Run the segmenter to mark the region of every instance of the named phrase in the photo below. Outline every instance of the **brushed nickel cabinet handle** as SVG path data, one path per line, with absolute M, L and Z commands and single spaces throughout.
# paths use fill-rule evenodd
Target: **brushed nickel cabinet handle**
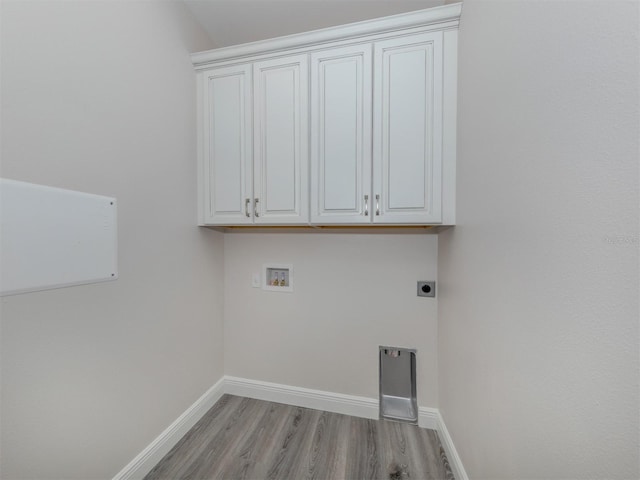
M 364 195 L 364 203 L 365 201 L 364 210 L 364 216 L 368 216 L 369 214 L 368 207 L 368 203 L 369 197 L 368 195 Z
M 376 216 L 379 216 L 380 214 L 380 210 L 379 205 L 380 195 L 378 194 L 375 195 L 376 201 Z
M 248 198 L 246 198 L 245 201 L 245 215 L 246 217 L 250 217 L 249 208 L 250 199 Z
M 258 206 L 259 198 L 255 198 L 254 201 L 254 215 L 255 217 L 259 217 L 260 216 L 258 210 Z

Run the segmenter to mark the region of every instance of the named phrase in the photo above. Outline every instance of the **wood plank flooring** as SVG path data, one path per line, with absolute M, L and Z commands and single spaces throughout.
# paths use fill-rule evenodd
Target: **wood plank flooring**
M 184 479 L 201 480 L 210 479 L 291 480 L 306 479 L 331 480 L 402 479 L 425 480 L 453 480 L 453 476 L 435 431 L 395 422 L 372 420 L 228 395 L 224 395 L 210 410 L 146 476 L 145 480 Z

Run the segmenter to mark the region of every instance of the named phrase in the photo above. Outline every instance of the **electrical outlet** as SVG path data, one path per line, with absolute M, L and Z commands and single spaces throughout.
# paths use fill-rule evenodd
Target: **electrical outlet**
M 436 287 L 436 281 L 417 281 L 417 295 L 423 297 L 435 297 Z
M 252 287 L 255 288 L 260 288 L 261 286 L 261 281 L 260 274 L 258 273 L 253 273 L 252 276 Z

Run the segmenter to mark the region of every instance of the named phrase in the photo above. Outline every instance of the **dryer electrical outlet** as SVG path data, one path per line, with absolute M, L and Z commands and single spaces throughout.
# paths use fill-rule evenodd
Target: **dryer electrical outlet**
M 436 289 L 436 281 L 417 281 L 417 295 L 423 297 L 435 297 Z

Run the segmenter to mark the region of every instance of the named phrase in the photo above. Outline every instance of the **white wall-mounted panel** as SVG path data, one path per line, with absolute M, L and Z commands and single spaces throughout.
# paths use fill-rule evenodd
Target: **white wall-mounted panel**
M 116 199 L 107 197 L 0 178 L 0 296 L 113 280 L 117 279 L 117 234 Z

